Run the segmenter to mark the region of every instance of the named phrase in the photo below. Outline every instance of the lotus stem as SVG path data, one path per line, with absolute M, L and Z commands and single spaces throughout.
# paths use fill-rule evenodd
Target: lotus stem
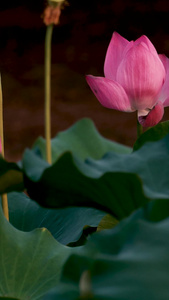
M 1 147 L 1 152 L 3 159 L 4 157 L 4 139 L 3 122 L 3 102 L 2 91 L 1 76 L 0 79 L 0 131 Z M 4 194 L 1 196 L 2 200 L 2 207 L 4 215 L 9 222 L 9 214 L 8 203 L 7 194 Z
M 46 30 L 45 45 L 45 128 L 46 148 L 46 159 L 49 164 L 53 163 L 52 162 L 51 147 L 51 44 L 53 28 L 53 24 L 49 25 L 48 25 Z
M 137 119 L 137 138 L 138 138 L 142 135 L 143 131 L 143 127 L 142 126 L 138 121 Z

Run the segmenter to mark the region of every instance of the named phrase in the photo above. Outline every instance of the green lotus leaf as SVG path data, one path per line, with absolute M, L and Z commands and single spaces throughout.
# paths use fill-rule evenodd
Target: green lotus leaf
M 154 199 L 169 199 L 169 134 L 166 137 L 156 142 L 151 143 L 147 143 L 141 148 L 133 153 L 120 155 L 113 152 L 107 153 L 101 160 L 95 160 L 90 158 L 83 161 L 74 157 L 69 153 L 64 154 L 58 161 L 51 166 L 46 166 L 43 161 L 32 152 L 28 150 L 25 153 L 23 160 L 23 167 L 25 174 L 25 185 L 31 198 L 43 205 L 49 207 L 83 206 L 96 207 L 114 215 L 119 220 L 131 214 L 134 210 L 143 205 L 147 202 Z
M 105 213 L 101 211 L 92 208 L 80 207 L 73 207 L 62 209 L 50 209 L 44 208 L 40 206 L 35 202 L 30 199 L 26 194 L 22 193 L 13 192 L 8 194 L 9 215 L 10 223 L 16 228 L 22 231 L 26 231 L 27 232 L 37 228 L 45 227 L 49 230 L 57 241 L 65 245 L 77 242 L 81 237 L 83 233 L 84 228 L 97 228 L 102 219 L 105 215 Z
M 94 124 L 90 119 L 85 118 L 80 120 L 68 129 L 62 132 L 58 133 L 56 137 L 51 140 L 52 150 L 52 161 L 54 162 L 65 152 L 69 151 L 76 156 L 84 160 L 89 157 L 96 159 L 100 159 L 104 154 L 110 151 L 123 154 L 131 153 L 132 149 L 128 147 L 115 142 L 109 140 L 101 136 L 97 130 Z M 45 138 L 39 137 L 33 145 L 33 149 L 37 151 L 39 150 L 41 155 L 43 159 L 46 159 L 46 143 Z
M 23 232 L 16 229 L 7 221 L 3 215 L 1 207 L 0 208 L 0 298 L 13 298 L 21 300 L 25 299 L 29 299 L 33 300 L 38 299 L 42 299 L 43 295 L 51 288 L 54 287 L 59 280 L 63 265 L 73 249 L 60 244 L 54 239 L 47 229 L 44 228 L 35 230 L 31 232 Z
M 159 300 L 166 300 L 168 297 L 168 280 L 169 258 L 168 254 L 169 244 L 169 200 L 156 200 L 146 205 L 146 207 L 138 210 L 129 217 L 119 223 L 115 228 L 97 233 L 92 235 L 89 240 L 80 253 L 71 255 L 65 263 L 60 284 L 48 293 L 42 300 L 64 300 L 68 299 L 75 300 L 79 299 L 106 300 L 114 299 L 123 300 L 144 300 L 148 299 Z M 160 210 L 160 219 L 158 213 Z M 74 272 L 70 272 L 73 268 Z
M 80 160 L 75 161 L 70 153 L 64 154 L 54 165 L 42 168 L 43 160 L 38 157 L 31 151 L 27 150 L 25 153 L 23 160 L 23 167 L 25 174 L 25 185 L 30 196 L 33 199 L 43 206 L 57 208 L 71 206 L 81 206 L 94 207 L 108 212 L 114 215 L 117 219 L 121 219 L 125 217 L 140 206 L 145 204 L 149 199 L 144 195 L 141 181 L 137 175 L 119 172 L 111 172 L 106 168 L 110 167 L 111 160 L 106 161 L 106 165 L 100 161 L 91 160 L 91 165 L 88 161 L 84 162 Z
M 53 208 L 61 208 L 69 206 L 81 206 L 92 207 L 103 210 L 111 214 L 118 220 L 126 217 L 139 207 L 151 200 L 156 199 L 169 199 L 169 134 L 166 137 L 158 141 L 145 143 L 140 149 L 129 154 L 119 154 L 111 151 L 106 154 L 100 159 L 96 159 L 90 158 L 83 160 L 68 152 L 63 154 L 52 166 L 39 157 L 32 151 L 26 149 L 22 162 L 22 171 L 24 174 L 24 187 L 27 188 L 28 193 L 32 199 L 37 201 L 40 205 Z M 12 185 L 13 190 L 17 190 L 17 185 Z M 2 162 L 4 165 L 4 160 L 0 160 L 0 168 Z M 6 161 L 7 169 L 9 169 L 9 165 Z M 17 180 L 14 176 L 13 180 Z M 6 192 L 5 187 L 3 192 Z

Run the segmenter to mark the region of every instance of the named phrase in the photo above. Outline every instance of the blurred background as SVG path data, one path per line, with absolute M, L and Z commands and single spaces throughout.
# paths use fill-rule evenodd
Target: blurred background
M 87 85 L 85 79 L 86 74 L 103 76 L 103 67 L 106 51 L 113 32 L 116 31 L 129 40 L 134 40 L 144 34 L 152 41 L 159 53 L 165 53 L 169 58 L 169 0 L 130 1 L 120 0 L 105 1 L 101 0 L 88 0 L 84 1 L 70 0 L 68 4 L 62 12 L 59 25 L 54 28 L 53 36 L 52 59 L 52 138 L 60 131 L 65 130 L 79 119 L 85 117 L 91 118 L 102 135 L 105 137 L 127 145 L 132 146 L 136 138 L 136 113 L 125 113 L 109 110 L 101 106 Z M 12 160 L 20 159 L 25 148 L 32 146 L 36 138 L 40 135 L 44 136 L 44 90 L 43 86 L 44 80 L 44 50 L 45 26 L 42 19 L 42 14 L 46 4 L 43 0 L 9 0 L 0 2 L 0 70 L 2 78 L 4 109 L 5 150 L 7 159 Z M 169 111 L 167 107 L 163 121 L 169 119 Z

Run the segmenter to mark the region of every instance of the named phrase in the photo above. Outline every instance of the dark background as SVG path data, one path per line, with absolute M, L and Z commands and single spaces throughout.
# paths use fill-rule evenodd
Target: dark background
M 106 137 L 127 145 L 132 146 L 136 138 L 136 113 L 129 114 L 106 109 L 100 105 L 85 82 L 85 74 L 99 75 L 103 77 L 103 67 L 106 51 L 113 32 L 116 31 L 129 40 L 134 40 L 144 34 L 152 41 L 159 53 L 164 53 L 169 56 L 169 0 L 157 1 L 126 1 L 122 0 L 106 1 L 101 0 L 79 1 L 71 0 L 62 12 L 59 25 L 55 27 L 53 35 L 52 62 L 52 137 L 56 135 L 58 131 L 64 130 L 83 117 L 88 117 L 92 118 L 100 132 Z M 40 135 L 44 135 L 44 109 L 43 70 L 45 26 L 42 19 L 43 10 L 46 4 L 43 0 L 14 0 L 1 1 L 0 8 L 0 69 L 2 78 L 4 105 L 4 117 L 5 147 L 6 157 L 10 160 L 20 159 L 25 147 L 31 147 L 36 138 Z M 163 120 L 169 119 L 169 110 L 166 108 Z

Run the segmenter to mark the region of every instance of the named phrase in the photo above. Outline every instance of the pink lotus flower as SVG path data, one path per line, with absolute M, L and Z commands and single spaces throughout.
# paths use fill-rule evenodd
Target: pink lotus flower
M 158 55 L 158 54 L 154 46 L 146 36 L 142 36 L 135 41 L 130 42 L 122 37 L 118 33 L 114 32 L 107 51 L 104 66 L 104 71 L 105 77 L 95 77 L 91 75 L 86 76 L 86 79 L 90 87 L 97 98 L 102 105 L 108 108 L 126 112 L 131 112 L 138 111 L 138 119 L 140 124 L 145 127 L 150 127 L 155 125 L 162 120 L 164 112 L 164 107 L 169 106 L 169 59 L 164 55 Z

